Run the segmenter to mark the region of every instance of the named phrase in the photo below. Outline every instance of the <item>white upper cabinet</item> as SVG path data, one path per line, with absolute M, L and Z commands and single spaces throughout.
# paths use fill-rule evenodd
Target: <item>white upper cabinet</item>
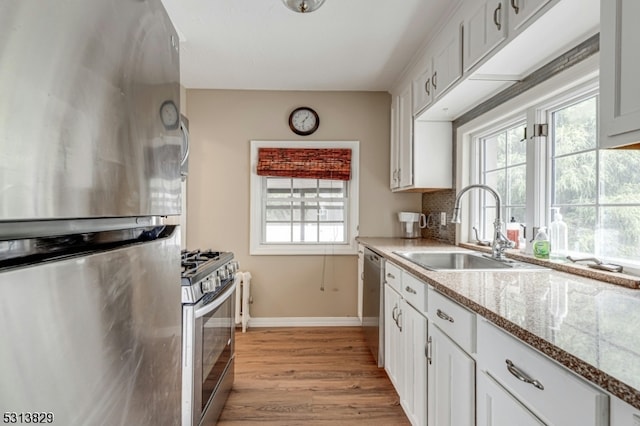
M 420 74 L 413 82 L 412 86 L 413 106 L 413 115 L 417 114 L 428 105 L 430 104 L 433 99 L 433 91 L 431 79 L 432 77 L 432 70 L 430 62 L 425 71 Z
M 464 54 L 463 58 L 464 70 L 468 71 L 481 59 L 503 41 L 506 39 L 507 30 L 506 19 L 507 11 L 505 6 L 507 0 L 482 0 L 477 4 L 477 8 L 469 13 L 464 24 Z
M 450 122 L 434 122 L 414 121 L 412 110 L 412 83 L 403 86 L 402 92 L 392 98 L 391 117 L 390 187 L 392 191 L 428 191 L 452 187 L 452 126 Z
M 509 14 L 508 19 L 510 32 L 518 30 L 527 23 L 528 20 L 546 4 L 550 2 L 550 0 L 508 0 L 509 4 Z
M 447 89 L 462 76 L 462 27 L 461 23 L 454 19 L 445 28 L 443 32 L 439 34 L 434 44 L 432 67 L 431 87 L 433 87 L 433 96 L 437 97 Z
M 640 45 L 640 27 L 637 22 L 640 15 L 640 0 L 601 0 L 600 68 L 600 94 L 601 98 L 600 113 L 600 148 L 610 148 L 635 144 L 640 144 L 640 55 L 638 55 L 638 45 Z
M 410 187 L 413 183 L 413 148 L 412 150 L 413 137 L 412 133 L 413 123 L 411 99 L 411 85 L 406 85 L 404 89 L 398 95 L 393 97 L 391 110 L 390 173 L 390 189 L 395 190 Z

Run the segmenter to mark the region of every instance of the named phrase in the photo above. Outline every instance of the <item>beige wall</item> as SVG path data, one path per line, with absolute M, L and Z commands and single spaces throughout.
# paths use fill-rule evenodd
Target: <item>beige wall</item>
M 249 256 L 249 218 L 250 140 L 302 140 L 288 128 L 288 114 L 296 107 L 304 105 L 314 108 L 320 116 L 320 128 L 308 140 L 360 140 L 360 236 L 396 236 L 399 231 L 394 214 L 401 210 L 421 211 L 421 194 L 392 194 L 389 189 L 389 156 L 390 94 L 381 92 L 313 92 L 198 90 L 188 89 L 187 102 L 191 136 L 190 172 L 188 182 L 188 213 L 187 248 L 210 248 L 233 251 L 243 270 L 251 272 L 254 303 L 251 308 L 252 317 L 344 317 L 357 315 L 357 256 Z

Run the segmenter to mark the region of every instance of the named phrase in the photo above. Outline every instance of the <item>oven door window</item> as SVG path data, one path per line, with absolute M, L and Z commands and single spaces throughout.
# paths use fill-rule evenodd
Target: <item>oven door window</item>
M 234 315 L 234 305 L 235 297 L 232 296 L 218 308 L 203 317 L 202 344 L 202 408 L 203 411 L 214 393 L 232 355 L 232 339 Z

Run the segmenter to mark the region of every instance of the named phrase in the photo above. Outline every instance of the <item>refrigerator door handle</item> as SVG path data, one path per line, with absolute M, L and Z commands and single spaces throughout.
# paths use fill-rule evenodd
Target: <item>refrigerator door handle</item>
M 190 146 L 190 137 L 188 129 L 185 123 L 181 120 L 180 124 L 180 128 L 183 134 L 183 154 L 180 165 L 183 166 L 186 162 L 189 156 Z

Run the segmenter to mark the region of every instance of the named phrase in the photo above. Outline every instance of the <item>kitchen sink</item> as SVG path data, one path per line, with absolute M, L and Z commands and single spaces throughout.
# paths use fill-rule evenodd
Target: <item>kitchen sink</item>
M 457 251 L 441 252 L 427 251 L 419 252 L 414 251 L 410 252 L 393 252 L 396 254 L 426 269 L 436 271 L 464 271 L 468 270 L 483 271 L 534 270 L 543 270 L 548 269 L 537 265 L 506 259 L 503 261 L 496 260 L 484 254 L 475 252 L 465 252 Z

